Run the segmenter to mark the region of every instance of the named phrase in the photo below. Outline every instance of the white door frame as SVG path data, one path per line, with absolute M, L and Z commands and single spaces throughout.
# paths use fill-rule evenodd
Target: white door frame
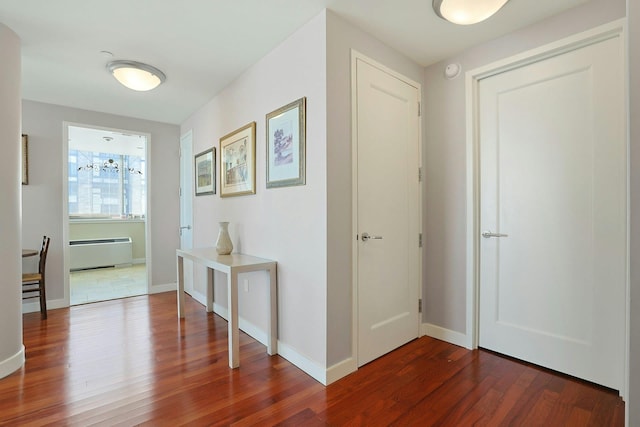
M 626 29 L 625 20 L 621 19 L 558 41 L 493 63 L 467 72 L 466 77 L 466 170 L 467 174 L 466 251 L 466 347 L 470 349 L 478 349 L 479 327 L 479 289 L 480 223 L 480 193 L 479 184 L 480 180 L 479 157 L 479 120 L 478 97 L 480 80 L 496 74 L 527 65 L 611 38 L 620 37 L 624 50 Z M 629 245 L 629 177 L 630 169 L 628 165 L 629 156 L 627 156 L 627 241 L 626 257 L 627 259 L 625 311 L 626 309 L 625 339 L 626 343 L 624 376 L 626 384 L 620 393 L 624 400 L 628 395 L 629 349 L 629 309 L 630 281 L 629 270 L 630 266 Z M 628 136 L 626 143 L 628 152 L 629 143 Z
M 146 132 L 142 132 L 87 124 L 75 122 L 63 121 L 62 166 L 62 189 L 63 187 L 62 224 L 63 254 L 63 267 L 64 307 L 70 307 L 69 247 L 69 243 L 68 180 L 69 138 L 68 129 L 71 126 L 88 128 L 114 132 L 118 132 L 144 136 L 146 138 L 145 151 L 145 167 L 147 175 L 146 184 L 146 201 L 147 211 L 145 215 L 145 233 L 146 283 L 146 293 L 150 295 L 152 272 L 151 215 L 150 208 L 151 180 L 149 179 L 151 170 L 150 151 L 151 134 Z
M 180 245 L 180 249 L 192 249 L 193 245 L 193 182 L 193 151 L 193 131 L 190 129 L 180 136 L 180 216 L 179 221 Z M 185 291 L 195 299 L 206 306 L 206 297 L 200 293 L 195 292 L 193 280 L 193 264 L 190 260 L 186 260 L 184 264 Z M 192 227 L 189 231 L 191 238 L 189 243 L 191 246 L 187 247 L 183 247 L 182 228 L 185 224 Z M 183 150 L 183 146 L 186 141 L 189 145 L 189 157 L 187 160 Z M 190 207 L 188 211 L 187 217 L 183 217 L 184 212 L 183 203 Z M 191 182 L 187 191 L 183 185 L 187 180 Z M 184 167 L 186 161 L 190 166 L 186 169 L 189 173 L 185 174 Z
M 422 91 L 420 83 L 414 81 L 353 49 L 351 49 L 351 90 L 352 156 L 352 231 L 358 230 L 358 140 L 357 127 L 353 124 L 357 123 L 357 74 L 356 61 L 359 59 L 381 70 L 418 89 L 421 103 Z M 352 237 L 352 359 L 352 372 L 358 369 L 358 321 L 359 317 L 358 306 L 358 242 L 354 233 Z M 422 117 L 418 122 L 418 134 L 419 168 L 422 169 Z M 422 235 L 422 195 L 423 187 L 421 181 L 418 202 L 420 223 L 418 228 Z M 422 299 L 422 255 L 418 266 L 419 298 Z M 419 336 L 425 335 L 420 327 L 422 312 L 419 312 Z

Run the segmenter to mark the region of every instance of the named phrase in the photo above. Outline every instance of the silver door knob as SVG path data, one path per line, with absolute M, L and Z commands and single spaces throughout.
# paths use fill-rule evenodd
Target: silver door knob
M 494 233 L 490 231 L 485 231 L 481 234 L 483 238 L 500 237 L 508 237 L 508 234 L 496 233 Z
M 370 233 L 364 232 L 361 237 L 362 241 L 365 242 L 369 240 L 381 240 L 384 238 L 381 236 L 372 236 L 368 234 Z

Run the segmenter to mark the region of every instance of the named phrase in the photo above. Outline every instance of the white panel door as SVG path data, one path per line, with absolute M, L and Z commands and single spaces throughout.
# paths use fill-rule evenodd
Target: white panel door
M 357 253 L 358 331 L 358 361 L 359 367 L 419 336 L 418 304 L 420 279 L 420 252 L 418 241 L 420 227 L 419 182 L 418 173 L 420 157 L 419 144 L 418 88 L 362 60 L 356 59 L 357 103 L 356 127 L 357 133 L 357 217 L 358 249 Z
M 192 211 L 193 207 L 194 181 L 194 160 L 192 144 L 192 132 L 190 131 L 182 136 L 180 142 L 180 227 L 179 231 L 180 235 L 180 245 L 181 249 L 190 249 L 194 246 L 192 242 L 193 236 L 192 228 L 193 220 L 193 215 Z M 185 261 L 184 265 L 185 285 L 185 291 L 193 296 L 193 270 L 191 262 Z
M 626 158 L 623 53 L 621 42 L 617 37 L 481 80 L 479 84 L 481 197 L 480 280 L 480 346 L 619 390 L 623 387 L 625 335 L 626 239 Z

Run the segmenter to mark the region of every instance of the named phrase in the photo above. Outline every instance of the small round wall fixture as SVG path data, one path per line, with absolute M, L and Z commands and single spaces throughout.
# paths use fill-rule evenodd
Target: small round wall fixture
M 455 24 L 464 25 L 469 25 L 481 22 L 487 19 L 493 15 L 505 5 L 510 0 L 433 0 L 433 8 L 435 12 L 439 17 Z
M 118 60 L 107 63 L 107 69 L 121 84 L 130 89 L 138 91 L 147 91 L 153 89 L 165 81 L 166 77 L 164 73 L 158 69 L 150 65 L 135 61 L 125 60 Z
M 461 65 L 456 63 L 453 63 L 446 65 L 444 72 L 446 78 L 450 80 L 455 78 L 459 76 L 461 72 Z

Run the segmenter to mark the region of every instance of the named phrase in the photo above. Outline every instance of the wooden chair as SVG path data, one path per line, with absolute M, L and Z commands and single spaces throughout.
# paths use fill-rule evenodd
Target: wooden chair
M 43 236 L 42 246 L 39 255 L 39 265 L 37 273 L 23 273 L 22 278 L 22 287 L 23 299 L 39 298 L 41 313 L 43 319 L 47 318 L 46 298 L 45 279 L 45 271 L 46 261 L 50 240 L 50 238 Z

